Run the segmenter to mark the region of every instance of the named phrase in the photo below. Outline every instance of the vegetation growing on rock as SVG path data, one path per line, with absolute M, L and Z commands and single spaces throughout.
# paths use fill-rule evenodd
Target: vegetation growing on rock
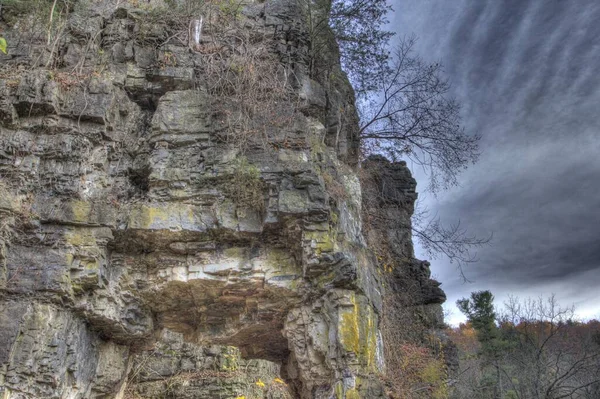
M 259 3 L 100 0 L 92 1 L 2 1 L 2 34 L 8 41 L 7 55 L 0 54 L 0 174 L 3 184 L 28 206 L 21 208 L 0 197 L 3 222 L 24 219 L 1 249 L 0 324 L 0 392 L 2 397 L 129 397 L 317 398 L 384 398 L 391 388 L 381 374 L 394 366 L 386 357 L 385 330 L 404 326 L 386 315 L 386 301 L 405 279 L 418 287 L 418 297 L 401 305 L 407 313 L 421 315 L 410 320 L 435 331 L 442 325 L 437 313 L 444 294 L 430 278 L 427 264 L 413 259 L 410 234 L 397 222 L 362 228 L 362 190 L 354 167 L 358 162 L 358 125 L 352 88 L 340 66 L 333 34 L 327 26 L 318 34 L 308 26 L 306 4 L 292 0 L 276 0 Z M 415 198 L 413 181 L 405 166 L 385 165 L 405 200 L 388 209 L 398 221 L 409 220 Z M 399 274 L 389 275 L 370 249 L 386 246 Z M 189 21 L 203 16 L 202 41 L 190 45 Z M 438 369 L 427 368 L 417 383 L 437 388 Z M 310 59 L 320 45 L 333 50 L 316 63 Z M 420 329 L 412 343 L 434 350 Z
M 248 209 L 263 212 L 265 204 L 265 183 L 261 180 L 260 171 L 257 167 L 248 163 L 247 159 L 243 157 L 239 157 L 234 161 L 232 166 L 233 170 L 231 179 L 225 183 L 224 190 L 227 196 L 232 199 L 237 206 L 243 210 Z

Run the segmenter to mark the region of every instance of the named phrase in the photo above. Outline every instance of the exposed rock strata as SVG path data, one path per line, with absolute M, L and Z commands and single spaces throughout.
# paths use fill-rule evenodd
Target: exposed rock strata
M 216 93 L 208 82 L 207 60 L 216 50 L 234 58 L 238 44 L 219 34 L 216 21 L 209 20 L 203 33 L 202 51 L 192 51 L 185 42 L 169 36 L 168 26 L 158 22 L 148 27 L 144 19 L 161 2 L 153 0 L 143 8 L 135 1 L 105 0 L 79 4 L 67 15 L 60 39 L 49 54 L 45 36 L 18 41 L 23 24 L 2 22 L 9 45 L 9 56 L 0 55 L 0 215 L 0 392 L 4 398 L 108 398 L 129 397 L 234 398 L 239 396 L 278 398 L 377 398 L 385 395 L 379 376 L 385 366 L 379 326 L 385 289 L 377 263 L 362 234 L 360 182 L 350 165 L 357 164 L 356 117 L 351 89 L 336 61 L 331 67 L 338 79 L 319 72 L 310 76 L 306 58 L 309 37 L 301 3 L 288 0 L 243 4 L 228 23 L 250 48 L 264 45 L 285 69 L 281 84 L 288 85 L 294 107 L 286 120 L 246 139 L 243 146 L 231 138 L 240 132 L 229 118 L 241 110 L 231 98 Z M 441 303 L 444 294 L 429 280 L 428 265 L 414 261 L 415 280 L 423 285 L 424 304 Z M 409 184 L 400 217 L 409 218 L 416 197 L 409 170 L 391 170 L 395 179 Z M 410 234 L 391 227 L 392 246 L 410 246 Z M 240 198 L 240 187 L 258 192 L 248 200 Z M 228 66 L 232 75 L 247 73 Z

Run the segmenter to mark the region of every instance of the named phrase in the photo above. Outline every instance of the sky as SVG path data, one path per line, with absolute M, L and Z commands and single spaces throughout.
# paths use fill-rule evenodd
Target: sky
M 415 50 L 429 62 L 441 61 L 452 86 L 452 94 L 462 105 L 462 117 L 466 131 L 482 134 L 480 161 L 460 175 L 460 185 L 436 196 L 421 192 L 421 205 L 436 213 L 447 223 L 459 221 L 473 233 L 485 237 L 494 232 L 491 244 L 477 250 L 478 262 L 465 266 L 465 272 L 471 283 L 464 283 L 454 265 L 443 259 L 432 260 L 432 274 L 442 282 L 448 298 L 445 308 L 449 315 L 447 321 L 454 324 L 464 319 L 454 305 L 457 299 L 469 296 L 472 291 L 490 289 L 499 307 L 509 294 L 525 298 L 555 294 L 561 305 L 574 305 L 582 318 L 600 317 L 600 0 L 393 0 L 394 14 L 390 16 L 390 25 L 400 36 L 414 34 L 419 37 Z M 414 166 L 413 171 L 423 190 L 427 185 L 425 175 Z M 417 243 L 416 251 L 418 258 L 427 259 Z

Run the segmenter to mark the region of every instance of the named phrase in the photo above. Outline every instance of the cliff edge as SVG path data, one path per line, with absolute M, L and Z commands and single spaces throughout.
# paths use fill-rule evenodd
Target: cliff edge
M 446 297 L 429 275 L 428 263 L 414 259 L 410 230 L 416 185 L 405 165 L 373 156 L 358 166 L 358 125 L 352 88 L 340 67 L 337 47 L 328 28 L 315 33 L 313 3 L 293 0 L 199 2 L 118 0 L 54 2 L 36 1 L 2 5 L 0 27 L 9 52 L 0 55 L 0 394 L 1 398 L 385 398 L 389 393 L 386 337 L 407 327 L 393 309 L 406 309 L 421 338 L 443 326 L 440 306 Z M 396 295 L 410 292 L 410 300 Z

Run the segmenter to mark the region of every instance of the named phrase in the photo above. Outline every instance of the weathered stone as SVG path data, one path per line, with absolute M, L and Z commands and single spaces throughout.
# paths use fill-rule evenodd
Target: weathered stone
M 69 295 L 71 289 L 69 281 L 69 257 L 66 251 L 43 247 L 38 247 L 35 251 L 31 251 L 28 247 L 12 245 L 7 252 L 5 280 L 3 285 L 8 292 L 23 294 L 33 294 L 36 290 L 42 294 L 53 294 L 59 297 L 64 297 Z
M 134 58 L 137 65 L 142 68 L 148 68 L 154 66 L 156 61 L 156 57 L 155 50 L 151 47 L 134 46 Z
M 17 112 L 15 108 L 9 99 L 10 93 L 10 88 L 7 84 L 7 81 L 2 80 L 4 81 L 0 81 L 0 126 L 10 126 L 15 123 L 18 117 Z
M 300 99 L 304 101 L 303 107 L 307 113 L 315 112 L 319 112 L 326 108 L 327 98 L 327 94 L 324 88 L 320 84 L 315 81 L 307 77 L 302 81 L 301 88 L 299 94 Z
M 129 348 L 126 346 L 117 345 L 111 342 L 102 342 L 99 348 L 99 357 L 97 367 L 95 373 L 95 378 L 91 397 L 96 398 L 113 398 L 118 396 L 125 386 L 126 380 L 126 376 L 130 366 L 129 361 Z
M 156 142 L 163 141 L 179 145 L 200 140 L 208 140 L 211 133 L 222 129 L 222 121 L 213 105 L 213 101 L 205 92 L 194 90 L 169 92 L 161 98 L 157 109 L 152 121 L 153 135 L 151 141 Z
M 49 72 L 39 70 L 22 76 L 19 84 L 13 104 L 17 112 L 20 117 L 27 117 L 57 113 L 58 110 L 59 96 L 58 84 L 52 80 Z
M 170 395 L 180 398 L 198 399 L 212 397 L 254 397 L 280 399 L 292 398 L 291 393 L 286 383 L 279 378 L 279 365 L 263 360 L 244 360 L 237 348 L 221 346 L 203 347 L 185 343 L 181 334 L 176 334 L 164 329 L 161 341 L 153 351 L 146 351 L 136 357 L 133 368 L 138 370 L 128 390 L 149 398 L 161 398 Z
M 320 397 L 326 392 L 332 392 L 339 383 L 343 385 L 343 397 L 347 397 L 347 391 L 355 388 L 356 380 L 378 370 L 383 360 L 383 353 L 379 350 L 378 317 L 365 296 L 358 296 L 352 291 L 335 289 L 330 291 L 311 306 L 306 306 L 288 313 L 285 329 L 294 359 L 293 370 L 295 377 L 303 381 L 301 397 Z
M 437 282 L 430 279 L 429 264 L 413 259 L 410 220 L 416 196 L 415 183 L 405 165 L 372 157 L 364 167 L 381 171 L 379 206 L 393 222 L 363 237 L 362 205 L 366 191 L 353 167 L 358 161 L 358 129 L 352 89 L 339 64 L 335 43 L 328 43 L 328 72 L 309 68 L 310 39 L 304 8 L 296 0 L 269 0 L 263 4 L 246 2 L 238 8 L 207 3 L 201 45 L 187 47 L 188 17 L 172 20 L 190 2 L 154 0 L 147 2 L 99 0 L 76 3 L 63 22 L 64 33 L 48 48 L 46 34 L 16 45 L 17 28 L 6 28 L 10 57 L 0 56 L 0 241 L 0 396 L 5 399 L 52 398 L 258 398 L 347 399 L 384 397 L 381 321 L 386 295 L 403 285 L 386 284 L 372 246 L 373 233 L 394 249 L 396 257 L 405 257 L 411 285 L 418 288 L 418 305 L 426 327 L 435 332 L 441 323 L 440 304 L 445 298 Z M 263 76 L 262 63 L 274 63 L 274 76 Z
M 32 302 L 4 302 L 1 309 L 3 316 L 12 314 L 17 317 L 5 319 L 13 333 L 9 341 L 10 354 L 0 365 L 0 391 L 6 397 L 34 397 L 63 398 L 70 397 L 79 398 L 87 396 L 86 391 L 94 378 L 98 360 L 97 347 L 100 339 L 88 329 L 85 322 L 66 310 L 61 310 L 49 305 Z

